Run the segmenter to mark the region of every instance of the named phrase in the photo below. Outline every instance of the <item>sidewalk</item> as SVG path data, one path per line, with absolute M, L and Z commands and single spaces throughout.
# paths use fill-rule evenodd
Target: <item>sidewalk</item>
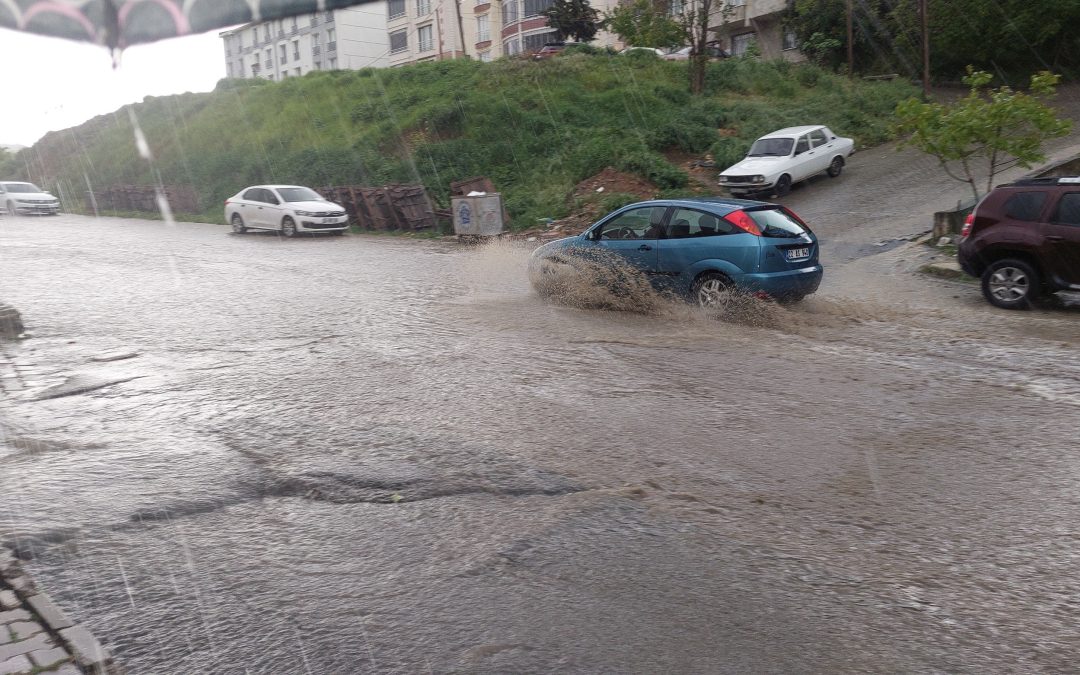
M 37 591 L 33 582 L 10 551 L 0 547 L 0 675 L 55 673 L 62 675 L 78 675 L 83 673 L 115 675 L 121 672 L 113 665 L 110 655 L 86 629 L 73 623 L 53 602 L 46 594 Z

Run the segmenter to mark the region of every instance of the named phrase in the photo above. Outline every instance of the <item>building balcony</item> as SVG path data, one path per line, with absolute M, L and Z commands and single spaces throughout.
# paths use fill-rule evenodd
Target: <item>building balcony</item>
M 336 41 L 330 41 L 327 45 L 327 52 L 335 52 L 336 50 Z
M 321 54 L 321 46 L 319 45 L 314 45 L 312 48 L 312 53 L 313 55 L 317 55 Z
M 266 67 L 269 71 L 269 69 L 272 68 L 273 63 L 272 60 L 268 60 L 264 62 L 265 69 Z

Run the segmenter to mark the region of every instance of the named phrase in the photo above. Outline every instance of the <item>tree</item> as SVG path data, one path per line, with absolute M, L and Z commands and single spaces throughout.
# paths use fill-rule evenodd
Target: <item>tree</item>
M 606 14 L 605 26 L 629 46 L 646 47 L 669 47 L 680 46 L 684 38 L 683 27 L 672 17 L 667 2 L 650 0 L 634 0 L 630 3 L 616 5 L 614 9 Z
M 553 4 L 541 14 L 547 17 L 547 26 L 555 30 L 559 41 L 571 37 L 580 42 L 588 42 L 593 40 L 601 25 L 600 14 L 590 6 L 588 0 L 554 0 Z
M 1041 149 L 1045 140 L 1066 135 L 1071 130 L 1071 121 L 1059 118 L 1045 100 L 1052 95 L 1061 77 L 1045 70 L 1031 76 L 1030 93 L 1018 92 L 1006 86 L 988 90 L 992 75 L 968 66 L 968 75 L 962 79 L 971 88 L 968 95 L 952 104 L 924 103 L 912 97 L 896 107 L 896 132 L 908 136 L 899 146 L 912 146 L 935 157 L 946 174 L 956 180 L 969 184 L 977 201 L 979 197 L 976 175 L 985 169 L 987 193 L 992 188 L 994 177 L 1008 166 L 1017 165 L 1027 168 L 1046 158 Z
M 690 0 L 680 16 L 684 35 L 691 47 L 690 62 L 690 88 L 692 93 L 698 94 L 704 91 L 706 67 L 709 59 L 708 46 L 708 40 L 710 16 L 716 0 Z M 724 4 L 722 12 L 730 11 L 730 5 Z
M 617 5 L 606 17 L 606 26 L 629 46 L 663 47 L 690 46 L 690 88 L 693 93 L 700 93 L 704 90 L 705 70 L 709 58 L 708 47 L 710 27 L 710 14 L 718 0 L 686 0 L 686 4 L 672 5 L 671 0 L 634 0 L 629 5 Z

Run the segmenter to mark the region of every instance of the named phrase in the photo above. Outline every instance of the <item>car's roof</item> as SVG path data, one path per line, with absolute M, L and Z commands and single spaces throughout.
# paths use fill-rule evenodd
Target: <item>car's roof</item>
M 718 214 L 723 215 L 750 206 L 776 206 L 769 202 L 723 197 L 694 197 L 688 198 L 647 200 L 628 205 L 637 207 L 646 206 L 670 206 L 694 208 L 705 208 Z
M 805 125 L 803 126 L 791 127 L 778 130 L 762 136 L 761 138 L 774 138 L 779 137 L 783 138 L 799 136 L 813 130 L 824 128 L 824 125 Z
M 263 184 L 261 185 L 254 185 L 246 187 L 243 191 L 254 188 L 270 188 L 274 189 L 287 188 L 305 188 L 306 186 L 283 184 Z

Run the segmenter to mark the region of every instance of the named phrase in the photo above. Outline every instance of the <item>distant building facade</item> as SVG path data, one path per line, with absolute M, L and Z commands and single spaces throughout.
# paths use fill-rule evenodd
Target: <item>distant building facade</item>
M 281 20 L 252 23 L 220 34 L 224 44 L 227 76 L 232 77 L 280 80 L 318 70 L 394 67 L 422 61 L 467 57 L 485 61 L 540 49 L 544 44 L 555 40 L 555 32 L 548 27 L 541 13 L 553 4 L 552 0 L 380 0 L 353 8 L 314 13 Z M 592 44 L 598 47 L 622 47 L 617 37 L 602 30 Z M 601 12 L 610 11 L 620 0 L 594 0 L 592 6 Z
M 227 77 L 256 78 L 281 80 L 319 70 L 352 69 L 388 66 L 387 0 L 380 0 L 353 8 L 319 12 L 283 19 L 248 24 L 220 34 L 224 44 Z
M 795 62 L 805 61 L 805 56 L 800 52 L 793 32 L 784 29 L 782 22 L 782 16 L 789 4 L 788 0 L 723 0 L 716 3 L 711 14 L 710 27 L 723 50 L 734 57 L 744 55 L 752 42 L 756 44 L 764 60 L 785 60 Z

